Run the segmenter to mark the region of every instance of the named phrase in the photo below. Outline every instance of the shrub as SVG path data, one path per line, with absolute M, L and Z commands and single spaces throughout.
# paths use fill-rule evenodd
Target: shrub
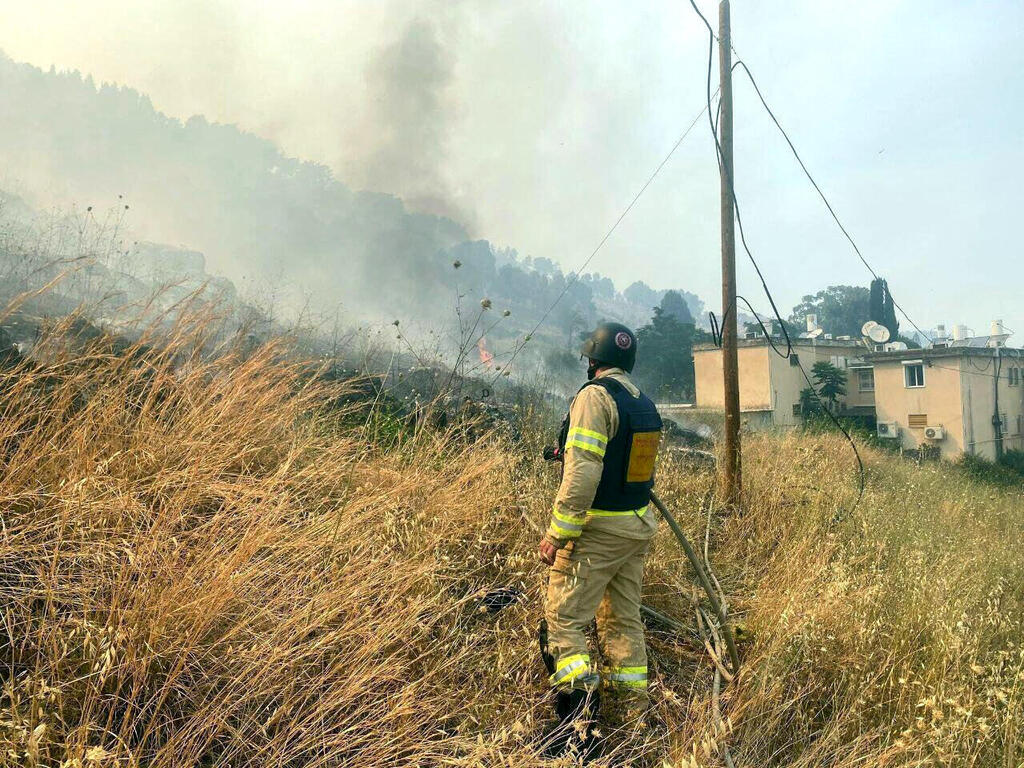
M 999 463 L 1003 466 L 1014 471 L 1024 477 L 1024 451 L 1014 450 L 1009 450 L 1004 452 Z

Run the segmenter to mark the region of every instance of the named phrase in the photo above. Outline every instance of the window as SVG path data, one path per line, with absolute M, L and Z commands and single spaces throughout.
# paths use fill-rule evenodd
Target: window
M 792 408 L 792 416 L 802 416 L 802 407 L 800 403 L 795 403 Z
M 860 369 L 857 371 L 858 377 L 858 388 L 860 392 L 873 392 L 875 388 L 874 375 L 873 369 Z
M 1009 386 L 1016 386 L 1020 385 L 1021 380 L 1020 373 L 1020 368 L 1016 367 L 1010 367 L 1008 370 L 1008 378 Z
M 922 429 L 928 426 L 928 418 L 927 414 L 908 414 L 908 426 L 911 428 L 917 428 Z
M 841 369 L 846 369 L 848 360 L 845 356 L 839 356 L 833 355 L 830 359 L 830 363 L 835 367 Z
M 798 354 L 794 352 L 791 352 L 789 358 L 790 366 L 795 367 L 799 366 L 800 362 Z
M 910 388 L 919 388 L 925 386 L 924 368 L 923 363 L 904 364 L 905 380 L 905 387 Z

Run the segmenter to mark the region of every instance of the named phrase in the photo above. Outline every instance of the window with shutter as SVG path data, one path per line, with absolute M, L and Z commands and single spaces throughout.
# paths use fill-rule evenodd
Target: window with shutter
M 925 428 L 928 424 L 928 418 L 927 414 L 910 414 L 908 417 L 908 426 L 911 428 Z

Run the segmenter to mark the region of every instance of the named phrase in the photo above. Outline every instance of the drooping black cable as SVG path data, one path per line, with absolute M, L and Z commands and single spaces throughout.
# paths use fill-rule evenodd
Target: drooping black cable
M 741 67 L 753 87 L 762 105 L 783 137 L 808 180 L 817 192 L 837 226 L 848 241 L 859 259 L 876 280 L 881 278 L 863 255 L 858 246 L 839 218 L 830 202 L 808 169 L 789 136 L 766 101 L 750 69 L 742 59 L 738 59 L 732 68 Z M 893 304 L 920 334 L 931 343 L 931 337 L 922 330 L 896 300 L 892 296 L 890 290 L 889 294 Z
M 722 333 L 716 316 L 713 311 L 708 311 L 709 321 L 713 342 L 716 347 L 721 347 L 722 341 Z
M 695 126 L 709 105 L 698 113 L 655 169 L 583 263 L 574 271 L 566 281 L 562 290 L 542 315 L 540 319 L 533 328 L 524 338 L 522 344 L 516 346 L 510 358 L 503 366 L 506 373 L 520 352 L 538 331 L 550 314 L 571 288 L 574 283 L 578 281 L 583 271 L 609 239 L 646 191 L 654 181 Z M 492 386 L 496 385 L 502 374 L 498 374 L 492 382 Z M 710 95 L 708 103 L 710 106 Z
M 859 473 L 859 486 L 858 499 L 851 511 L 856 508 L 863 496 L 865 489 L 865 468 L 857 447 L 852 437 L 835 415 L 831 412 L 822 399 L 803 366 L 797 354 L 794 359 L 791 346 L 789 354 L 783 354 L 774 343 L 771 335 L 761 319 L 759 314 L 745 297 L 737 295 L 737 299 L 742 301 L 748 308 L 753 315 L 773 350 L 782 358 L 794 360 L 816 401 L 832 422 L 843 434 L 849 442 L 857 460 Z M 783 332 L 788 336 L 784 323 L 781 325 Z
M 732 176 L 731 169 L 725 167 L 723 160 L 722 151 L 717 132 L 717 122 L 712 105 L 711 77 L 713 68 L 713 56 L 716 37 L 712 28 L 697 6 L 694 0 L 690 0 L 691 5 L 709 31 L 709 47 L 706 86 L 706 108 L 713 139 L 715 143 L 717 160 L 721 171 L 726 179 L 734 208 L 737 226 L 742 246 L 760 281 L 764 292 L 775 315 L 783 329 L 787 344 L 787 357 L 792 349 L 791 340 L 785 330 L 783 320 L 763 274 L 747 243 L 739 205 Z
M 786 327 L 784 322 L 780 321 L 780 327 L 784 336 L 787 341 L 787 352 L 782 352 L 775 344 L 771 334 L 762 321 L 758 313 L 753 308 L 748 300 L 742 296 L 737 295 L 737 299 L 743 302 L 748 308 L 755 318 L 769 344 L 775 353 L 784 359 L 791 359 L 793 352 L 793 347 Z
M 771 333 L 765 334 L 774 351 L 787 360 L 793 355 L 793 346 L 787 329 L 764 277 L 746 241 L 737 197 L 731 171 L 723 161 L 722 150 L 717 133 L 717 123 L 711 107 L 711 78 L 713 66 L 714 45 L 716 38 L 714 31 L 707 19 L 696 5 L 695 0 L 690 0 L 690 4 L 709 32 L 709 48 L 706 85 L 708 118 L 716 148 L 716 153 L 720 169 L 727 181 L 735 212 L 736 220 L 742 245 L 757 274 L 773 312 L 779 323 L 786 341 L 786 353 L 780 352 L 771 339 Z M 812 393 L 832 422 L 842 433 L 850 445 L 858 464 L 858 496 L 850 510 L 852 514 L 862 499 L 865 489 L 865 469 L 858 449 L 851 435 L 825 405 L 798 357 L 796 362 Z M 744 298 L 744 303 L 750 308 L 762 329 L 766 330 L 758 315 Z M 841 515 L 836 514 L 836 520 L 841 519 Z

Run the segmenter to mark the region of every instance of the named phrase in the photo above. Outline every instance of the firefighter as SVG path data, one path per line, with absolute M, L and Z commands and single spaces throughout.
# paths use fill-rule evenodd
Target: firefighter
M 553 455 L 562 460 L 562 476 L 548 528 L 539 546 L 540 561 L 550 566 L 545 615 L 540 632 L 541 650 L 554 690 L 559 723 L 545 748 L 551 757 L 573 749 L 587 757 L 600 749 L 594 731 L 602 681 L 606 690 L 624 698 L 629 712 L 644 712 L 647 707 L 647 658 L 640 612 L 644 562 L 657 524 L 649 504 L 662 422 L 652 401 L 628 377 L 634 366 L 638 341 L 631 330 L 618 323 L 601 323 L 583 344 L 581 353 L 588 361 L 588 379 L 571 403 Z M 588 649 L 584 631 L 596 616 L 602 664 L 600 668 Z

